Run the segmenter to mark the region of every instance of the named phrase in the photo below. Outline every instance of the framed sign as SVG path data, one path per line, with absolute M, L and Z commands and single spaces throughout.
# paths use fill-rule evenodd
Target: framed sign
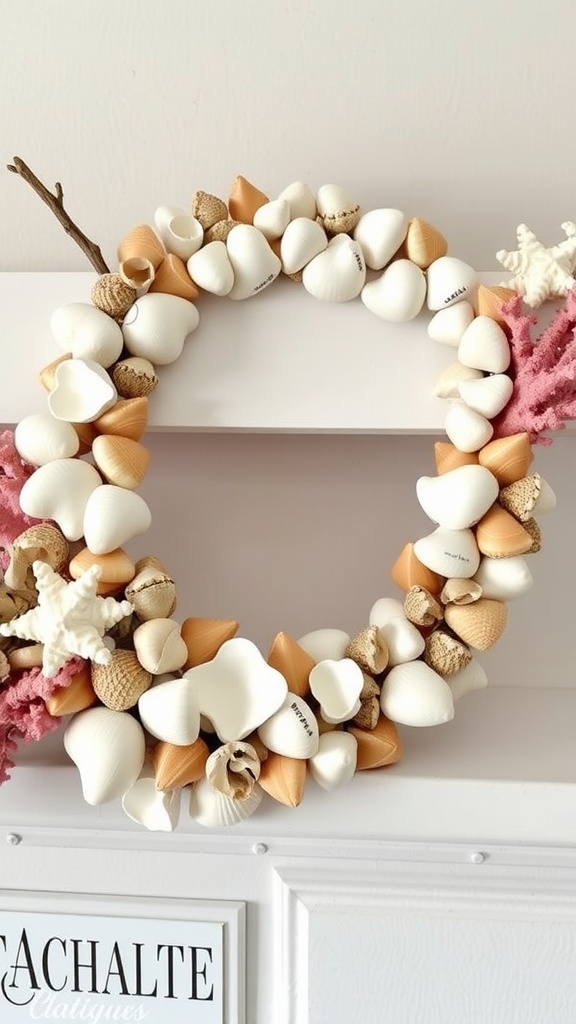
M 141 1022 L 169 1024 L 245 1024 L 244 1005 L 245 947 L 245 904 L 240 902 L 114 897 L 36 892 L 0 891 L 0 1021 L 4 1024 L 23 1024 L 35 1021 Z

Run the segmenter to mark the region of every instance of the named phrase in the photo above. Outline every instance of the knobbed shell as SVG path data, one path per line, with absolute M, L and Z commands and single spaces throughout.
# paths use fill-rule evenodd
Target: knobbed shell
M 389 654 L 389 667 L 411 661 L 421 655 L 424 649 L 424 639 L 418 629 L 407 618 L 402 603 L 393 599 L 383 598 L 375 602 L 370 611 L 369 620 L 371 625 L 377 625 L 380 629 L 387 646 Z
M 305 217 L 297 217 L 289 223 L 282 237 L 280 251 L 280 255 L 283 272 L 288 275 L 298 272 L 317 255 L 326 249 L 328 242 L 328 238 L 321 224 Z
M 492 318 L 484 316 L 477 316 L 466 329 L 461 338 L 458 348 L 458 358 L 461 363 L 484 371 L 488 373 L 500 374 L 505 372 L 509 366 L 511 357 L 510 348 L 505 332 Z
M 290 208 L 288 202 L 283 199 L 276 199 L 268 202 L 259 207 L 256 211 L 253 218 L 253 224 L 264 236 L 269 241 L 279 239 L 283 234 L 287 227 L 290 220 Z
M 64 732 L 64 744 L 66 751 L 79 770 L 84 800 L 89 804 L 96 805 L 111 801 L 123 795 L 137 779 L 144 763 L 145 753 L 145 742 L 143 729 L 137 720 L 127 712 L 117 712 L 105 707 L 93 707 L 80 712 L 74 716 Z
M 220 240 L 214 240 L 206 245 L 190 257 L 187 263 L 188 272 L 198 286 L 206 291 L 219 296 L 224 296 L 229 294 L 234 284 L 234 270 L 228 254 L 226 244 Z
M 489 442 L 494 432 L 494 428 L 488 419 L 480 413 L 470 408 L 463 401 L 452 400 L 445 418 L 445 430 L 448 437 L 455 447 L 466 453 L 476 452 Z
M 338 629 L 326 628 L 312 631 L 299 638 L 297 642 L 311 657 L 317 663 L 326 659 L 338 660 L 345 657 L 347 648 L 352 639 L 348 633 Z
M 485 688 L 488 684 L 487 674 L 482 665 L 473 658 L 463 668 L 449 676 L 445 677 L 446 681 L 450 687 L 454 701 L 458 700 L 467 693 L 473 690 Z
M 286 201 L 289 205 L 290 219 L 303 218 L 315 220 L 317 212 L 316 199 L 313 192 L 307 184 L 296 180 L 286 187 L 280 194 L 278 198 Z
M 445 399 L 460 398 L 460 383 L 466 380 L 484 379 L 482 371 L 467 367 L 456 360 L 443 370 L 436 382 L 434 389 L 434 393 L 436 397 Z
M 247 798 L 243 800 L 234 800 L 215 789 L 205 777 L 198 782 L 192 787 L 190 797 L 190 815 L 197 822 L 203 826 L 209 828 L 228 827 L 239 823 L 249 817 L 258 809 L 263 797 L 263 789 L 256 784 Z
M 533 578 L 526 560 L 522 555 L 501 558 L 494 558 L 488 557 L 482 558 L 478 569 L 474 577 L 475 582 L 480 586 L 484 597 L 504 601 L 508 601 L 524 595 L 533 585 Z
M 239 741 L 235 743 L 228 743 L 221 746 L 210 755 L 206 763 L 205 770 L 206 778 L 213 788 L 231 799 L 242 801 L 247 799 L 251 794 L 260 774 L 260 761 L 254 748 L 248 743 Z
M 452 530 L 440 526 L 434 532 L 415 542 L 414 547 L 415 554 L 420 561 L 439 575 L 445 577 L 467 578 L 473 576 L 477 569 L 480 561 L 480 554 L 474 533 L 470 529 Z
M 510 400 L 513 390 L 513 380 L 506 374 L 494 374 L 478 379 L 462 379 L 458 386 L 460 396 L 467 405 L 487 418 L 492 419 L 503 410 Z

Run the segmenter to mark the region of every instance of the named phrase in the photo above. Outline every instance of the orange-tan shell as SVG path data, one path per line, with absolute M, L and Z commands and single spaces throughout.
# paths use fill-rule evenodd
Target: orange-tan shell
M 500 307 L 502 303 L 508 301 L 516 295 L 515 291 L 503 286 L 492 286 L 480 285 L 477 290 L 476 305 L 476 314 L 479 316 L 487 316 L 494 320 L 501 326 L 507 326 L 500 311 Z
M 174 254 L 167 254 L 156 270 L 154 279 L 150 287 L 149 292 L 160 292 L 180 297 L 192 302 L 199 297 L 198 288 L 188 273 L 186 265 L 182 259 Z
M 268 664 L 279 671 L 285 678 L 290 692 L 305 698 L 309 691 L 309 675 L 315 664 L 314 659 L 289 635 L 280 631 L 273 639 L 267 658 Z
M 406 237 L 395 257 L 407 258 L 417 265 L 420 269 L 425 270 L 437 259 L 445 255 L 448 251 L 448 244 L 444 236 L 434 227 L 426 221 L 420 218 L 414 218 L 409 221 Z
M 381 714 L 376 727 L 370 731 L 353 727 L 348 729 L 355 737 L 358 744 L 356 770 L 360 771 L 380 767 L 398 762 L 403 757 L 403 746 L 395 723 Z
M 492 472 L 502 488 L 526 476 L 529 467 L 533 459 L 533 453 L 528 433 L 519 433 L 491 441 L 478 452 L 479 463 Z
M 424 566 L 415 555 L 412 543 L 407 543 L 401 552 L 393 566 L 391 572 L 392 579 L 401 590 L 408 591 L 413 585 L 420 585 L 433 594 L 440 594 L 444 581 L 443 577 Z
M 133 398 L 121 399 L 95 421 L 93 425 L 100 434 L 115 435 L 138 442 L 145 433 L 148 419 L 148 398 L 143 396 Z
M 151 761 L 155 774 L 156 787 L 160 790 L 179 789 L 187 785 L 200 780 L 205 774 L 205 766 L 210 753 L 208 745 L 203 738 L 199 737 L 196 741 L 188 745 L 177 745 L 164 741 L 159 741 L 151 752 Z
M 531 536 L 524 525 L 520 524 L 512 515 L 499 505 L 495 503 L 476 525 L 476 541 L 480 552 L 488 557 L 501 558 L 524 554 L 531 550 L 533 541 Z
M 94 440 L 92 446 L 92 453 L 97 467 L 108 483 L 128 489 L 133 490 L 140 486 L 148 470 L 150 459 L 150 451 L 138 441 L 125 437 L 108 434 L 99 434 Z
M 98 699 L 93 688 L 91 678 L 91 667 L 89 663 L 85 663 L 79 671 L 72 678 L 67 686 L 57 688 L 52 695 L 45 700 L 46 709 L 53 717 L 60 717 L 70 714 L 74 714 L 96 704 Z
M 471 465 L 478 464 L 478 454 L 475 452 L 469 453 L 461 451 L 448 441 L 440 441 L 434 443 L 434 452 L 436 468 L 438 474 L 442 474 L 465 465 Z
M 246 224 L 252 224 L 255 212 L 269 201 L 268 197 L 242 176 L 237 176 L 232 183 L 229 197 L 228 206 L 231 218 Z
M 465 643 L 478 650 L 487 650 L 497 642 L 505 629 L 507 618 L 507 608 L 504 603 L 496 600 L 481 598 L 477 602 L 467 605 L 448 605 L 445 612 L 446 622 L 450 627 Z
M 185 670 L 212 660 L 221 646 L 225 641 L 234 637 L 239 627 L 239 623 L 233 620 L 196 618 L 192 617 L 184 620 L 181 627 L 181 634 L 188 651 L 188 656 L 184 666 Z
M 107 592 L 124 586 L 133 579 L 135 572 L 135 565 L 129 556 L 123 549 L 119 548 L 102 555 L 95 555 L 86 547 L 75 554 L 69 565 L 69 571 L 72 578 L 77 579 L 88 569 L 95 564 L 101 568 L 101 575 L 97 586 L 103 585 L 103 590 Z M 99 588 L 98 593 L 103 592 Z
M 292 758 L 272 752 L 271 751 L 261 765 L 259 784 L 272 798 L 288 807 L 295 807 L 299 805 L 303 797 L 307 774 L 307 764 L 305 759 Z

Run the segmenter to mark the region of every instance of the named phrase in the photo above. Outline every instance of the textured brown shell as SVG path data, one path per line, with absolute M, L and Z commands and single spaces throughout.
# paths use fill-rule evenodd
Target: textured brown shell
M 346 648 L 345 656 L 355 661 L 364 672 L 373 675 L 377 675 L 384 671 L 388 664 L 389 654 L 388 647 L 381 630 L 377 625 L 366 627 L 353 637 Z
M 441 630 L 436 630 L 425 639 L 424 661 L 430 668 L 442 675 L 450 675 L 460 670 L 470 663 L 472 656 L 466 645 L 452 635 Z
M 496 600 L 481 598 L 477 602 L 467 605 L 449 605 L 446 609 L 445 614 L 446 622 L 450 627 L 465 643 L 478 650 L 487 650 L 497 642 L 505 629 L 507 618 L 507 608 L 504 603 Z
M 191 209 L 192 215 L 202 226 L 205 232 L 218 222 L 228 218 L 228 209 L 224 201 L 218 197 L 206 192 L 200 190 L 193 193 L 191 201 Z
M 152 682 L 152 674 L 144 669 L 138 660 L 135 652 L 131 650 L 115 649 L 112 653 L 112 658 L 108 665 L 92 664 L 92 685 L 96 694 L 103 704 L 115 711 L 125 711 L 135 706 L 139 698 L 150 686 Z
M 121 320 L 137 299 L 137 291 L 123 280 L 119 273 L 109 273 L 99 276 L 91 289 L 91 302 L 114 319 Z
M 443 606 L 433 594 L 420 585 L 413 585 L 407 593 L 404 602 L 404 611 L 408 620 L 419 626 L 431 626 L 443 618 Z
M 502 506 L 521 522 L 525 522 L 532 517 L 532 513 L 541 492 L 541 477 L 539 473 L 535 473 L 512 483 L 501 489 L 499 496 L 499 501 Z
M 159 381 L 155 373 L 145 372 L 122 361 L 116 364 L 112 371 L 112 378 L 119 394 L 124 398 L 132 398 L 145 397 L 152 393 L 158 385 Z

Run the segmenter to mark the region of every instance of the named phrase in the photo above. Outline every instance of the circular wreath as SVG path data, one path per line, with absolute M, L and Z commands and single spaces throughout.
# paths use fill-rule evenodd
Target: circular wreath
M 538 472 L 530 472 L 534 448 L 576 415 L 576 280 L 576 225 L 562 224 L 565 240 L 547 249 L 524 224 L 518 228 L 518 251 L 496 254 L 513 276 L 506 287 L 482 287 L 473 268 L 451 255 L 439 230 L 390 207 L 366 212 L 338 185 L 311 188 L 295 181 L 273 201 L 241 177 L 235 179 L 227 202 L 206 192 L 195 191 L 190 210 L 160 206 L 151 225 L 139 225 L 119 243 L 117 271 L 110 272 L 97 246 L 78 229 L 64 209 L 62 187 L 50 193 L 20 158 L 8 168 L 23 177 L 49 205 L 98 270 L 90 301 L 57 308 L 50 326 L 64 354 L 39 373 L 48 396 L 46 411 L 28 416 L 0 438 L 1 534 L 4 576 L 0 589 L 0 782 L 8 780 L 17 741 L 34 741 L 64 724 L 64 747 L 79 769 L 84 799 L 94 805 L 120 798 L 128 817 L 152 830 L 175 829 L 183 790 L 189 789 L 190 813 L 202 826 L 215 827 L 237 823 L 256 811 L 265 793 L 291 808 L 300 804 L 308 777 L 328 791 L 344 784 L 358 771 L 392 765 L 402 757 L 401 726 L 437 726 L 453 718 L 455 700 L 488 682 L 475 653 L 495 645 L 505 629 L 507 602 L 523 594 L 533 583 L 526 556 L 541 548 L 537 517 L 555 506 L 554 492 Z M 174 617 L 177 588 L 169 571 L 153 554 L 133 562 L 125 546 L 149 528 L 152 513 L 137 491 L 149 465 L 143 444 L 149 397 L 160 382 L 155 368 L 175 361 L 198 324 L 202 290 L 237 301 L 255 296 L 282 274 L 295 280 L 321 301 L 361 300 L 373 314 L 395 322 L 411 321 L 428 304 L 430 338 L 457 349 L 457 358 L 436 382 L 436 395 L 448 400 L 444 440 L 435 443 L 436 476 L 417 480 L 417 499 L 434 526 L 428 535 L 405 544 L 390 572 L 403 596 L 378 599 L 355 637 L 337 629 L 315 630 L 297 639 L 279 632 L 265 658 L 250 640 L 237 636 L 237 621 Z M 550 297 L 565 300 L 536 342 L 530 338 L 535 319 L 523 311 L 522 300 L 534 307 Z

